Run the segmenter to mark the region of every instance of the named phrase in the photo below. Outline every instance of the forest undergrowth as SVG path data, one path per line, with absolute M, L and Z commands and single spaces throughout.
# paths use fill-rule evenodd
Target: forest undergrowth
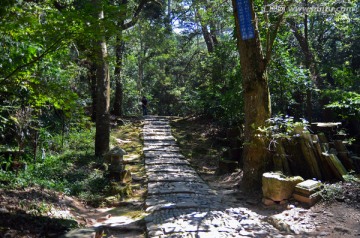
M 122 197 L 113 192 L 117 190 L 112 186 L 103 169 L 103 161 L 93 156 L 93 145 L 92 141 L 93 133 L 91 129 L 73 134 L 68 135 L 63 152 L 47 150 L 45 160 L 40 160 L 35 164 L 29 164 L 26 170 L 16 172 L 3 170 L 0 171 L 0 234 L 9 234 L 9 237 L 58 237 L 68 230 L 79 227 L 86 227 L 97 221 L 89 218 L 88 214 L 99 208 L 118 207 L 112 215 L 124 216 L 141 221 L 144 215 L 143 204 L 146 192 L 144 169 L 142 161 L 142 143 L 140 137 L 142 121 L 134 119 L 124 119 L 124 126 L 113 126 L 111 142 L 113 146 L 118 145 L 128 153 L 128 158 L 137 160 L 141 163 L 131 163 L 127 165 L 133 176 L 132 189 L 132 196 Z M 183 154 L 202 177 L 207 182 L 215 189 L 223 190 L 236 189 L 241 190 L 239 183 L 242 179 L 240 166 L 233 173 L 219 174 L 219 162 L 226 158 L 228 147 L 225 128 L 205 118 L 197 117 L 171 117 L 172 132 Z M 325 183 L 322 195 L 323 200 L 314 206 L 314 210 L 324 209 L 329 212 L 340 211 L 352 212 L 349 217 L 360 215 L 360 186 L 359 179 L 353 173 L 345 177 L 345 181 L 334 183 Z M 280 210 L 277 208 L 264 208 L 261 202 L 261 193 L 244 194 L 242 199 L 250 204 L 253 208 L 268 212 Z M 139 237 L 144 236 L 138 232 Z
M 64 147 L 59 145 L 60 138 L 53 138 L 47 143 L 51 144 L 48 149 L 36 163 L 29 163 L 25 170 L 11 171 L 11 167 L 0 170 L 0 234 L 10 237 L 58 237 L 65 232 L 74 228 L 88 226 L 97 221 L 88 215 L 99 209 L 122 205 L 124 209 L 120 209 L 115 212 L 132 218 L 141 217 L 142 210 L 140 206 L 126 206 L 128 199 L 135 201 L 143 199 L 145 188 L 141 179 L 131 183 L 131 196 L 122 195 L 118 193 L 119 186 L 111 181 L 104 169 L 104 160 L 94 156 L 94 127 L 82 130 L 71 132 L 64 138 Z M 137 118 L 124 118 L 122 127 L 114 125 L 111 131 L 111 146 L 121 146 L 129 156 L 141 159 L 142 155 L 142 146 L 140 137 L 141 123 Z M 125 165 L 137 178 L 141 177 L 142 169 L 137 163 Z

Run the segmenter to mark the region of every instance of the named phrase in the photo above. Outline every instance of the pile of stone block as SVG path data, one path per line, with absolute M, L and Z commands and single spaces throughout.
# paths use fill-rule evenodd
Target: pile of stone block
M 263 204 L 268 206 L 271 205 L 280 204 L 280 205 L 288 203 L 289 199 L 294 199 L 299 202 L 303 203 L 305 205 L 311 206 L 315 204 L 320 198 L 320 192 L 322 188 L 322 182 L 313 180 L 308 180 L 304 181 L 303 177 L 297 176 L 286 176 L 278 172 L 268 172 L 263 174 L 262 180 L 262 184 L 263 198 L 262 200 Z
M 307 180 L 297 184 L 295 187 L 293 195 L 294 199 L 298 201 L 306 204 L 310 206 L 311 206 L 317 202 L 320 198 L 320 197 L 319 193 L 322 187 L 322 186 L 321 182 L 313 180 Z

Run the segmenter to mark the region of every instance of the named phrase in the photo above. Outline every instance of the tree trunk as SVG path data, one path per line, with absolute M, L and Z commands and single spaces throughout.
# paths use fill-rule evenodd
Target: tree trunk
M 96 80 L 97 84 L 96 103 L 96 124 L 95 147 L 95 155 L 100 156 L 104 155 L 109 149 L 110 137 L 110 115 L 109 111 L 110 101 L 110 87 L 109 68 L 107 60 L 107 47 L 105 37 L 103 33 L 102 33 L 96 43 L 94 47 L 94 52 L 96 68 Z M 100 0 L 93 0 L 92 2 L 95 10 L 99 19 L 97 29 L 97 33 L 103 32 L 103 28 L 101 21 L 104 17 L 104 13 L 102 9 L 101 2 Z
M 265 172 L 269 162 L 269 154 L 266 148 L 264 138 L 261 138 L 257 130 L 258 127 L 265 125 L 265 121 L 270 118 L 271 113 L 270 98 L 266 68 L 266 62 L 262 53 L 256 18 L 255 17 L 253 1 L 250 1 L 251 11 L 255 32 L 255 38 L 247 40 L 242 40 L 239 26 L 235 0 L 233 0 L 234 17 L 236 21 L 237 37 L 237 44 L 240 56 L 244 101 L 245 122 L 243 160 L 244 158 L 244 173 L 243 182 L 244 188 L 249 190 L 256 188 L 260 188 L 262 175 Z
M 204 21 L 200 13 L 199 14 L 199 9 L 196 9 L 196 15 L 199 20 L 199 21 L 204 39 L 209 53 L 213 53 L 215 48 L 218 43 L 218 41 L 216 35 L 216 28 L 214 22 L 210 20 L 207 22 Z M 208 11 L 208 7 L 206 6 L 205 5 L 206 11 Z M 210 28 L 210 32 L 209 30 Z
M 293 19 L 288 19 L 287 23 L 288 22 L 292 30 L 295 37 L 299 43 L 301 49 L 304 55 L 304 63 L 307 69 L 309 69 L 310 73 L 311 79 L 315 87 L 319 88 L 320 85 L 321 87 L 321 81 L 322 81 L 317 69 L 316 64 L 315 58 L 313 53 L 308 42 L 308 35 L 307 18 L 307 14 L 305 14 L 304 27 L 304 35 L 303 35 Z M 309 87 L 306 91 L 306 115 L 308 122 L 312 122 L 313 107 L 312 104 L 312 91 Z M 306 3 L 307 5 L 307 0 Z
M 122 103 L 123 105 L 123 86 L 121 76 L 122 62 L 124 50 L 124 43 L 121 38 L 121 34 L 116 37 L 116 63 L 114 72 L 115 80 L 115 95 L 113 107 L 113 114 L 116 116 L 123 116 Z
M 99 43 L 98 56 L 97 71 L 96 76 L 97 80 L 96 117 L 96 124 L 95 147 L 95 156 L 101 156 L 109 150 L 110 136 L 110 115 L 109 111 L 110 97 L 110 86 L 109 71 L 108 64 L 106 60 L 107 55 L 107 51 L 105 39 Z
M 96 101 L 97 95 L 96 97 L 97 91 L 96 83 L 97 85 L 96 78 L 96 70 L 97 68 L 95 63 L 91 63 L 91 65 L 89 71 L 89 78 L 91 90 L 92 106 L 91 114 L 91 118 L 93 122 L 96 122 Z

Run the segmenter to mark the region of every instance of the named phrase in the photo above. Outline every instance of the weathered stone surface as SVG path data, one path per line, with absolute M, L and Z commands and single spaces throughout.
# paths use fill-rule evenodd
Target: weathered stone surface
M 180 151 L 178 147 L 174 146 L 164 146 L 155 145 L 151 146 L 144 146 L 143 150 L 144 152 L 151 151 L 155 151 L 172 152 L 178 152 Z
M 63 236 L 61 237 L 64 238 L 82 238 L 95 237 L 96 233 L 97 233 L 97 229 L 95 228 L 81 228 L 83 229 L 78 229 L 72 230 Z
M 155 182 L 157 183 L 149 183 L 148 186 L 148 194 L 160 194 L 181 193 L 187 193 L 206 194 L 210 194 L 211 189 L 204 183 L 194 182 L 169 182 L 165 183 L 159 182 Z
M 262 186 L 263 196 L 274 201 L 280 202 L 281 201 L 287 199 L 289 199 L 294 191 L 295 186 L 299 183 L 305 180 L 299 176 L 292 177 L 288 177 L 283 175 L 279 173 L 270 172 L 268 173 L 264 173 L 262 179 Z
M 144 154 L 146 158 L 152 157 L 161 158 L 180 158 L 185 159 L 183 155 L 182 155 L 177 152 L 157 151 L 144 151 Z
M 152 136 L 144 135 L 144 138 L 143 138 L 145 142 L 150 141 L 175 141 L 175 138 L 172 136 L 161 136 L 163 135 Z
M 104 157 L 106 158 L 113 159 L 122 159 L 124 155 L 128 154 L 126 152 L 126 151 L 121 148 L 117 146 L 113 148 L 108 152 L 106 153 Z
M 318 181 L 312 180 L 307 180 L 302 182 L 301 182 L 296 185 L 294 191 L 301 193 L 305 195 L 310 195 L 320 190 L 322 183 Z
M 145 160 L 145 162 L 146 165 L 154 165 L 159 164 L 157 165 L 167 164 L 172 165 L 190 165 L 190 163 L 186 160 L 180 157 L 181 158 L 171 157 L 167 158 L 155 157 L 151 157 Z
M 146 163 L 145 168 L 148 172 L 169 172 L 188 173 L 196 173 L 190 166 L 186 165 L 181 165 L 171 164 L 173 165 L 165 164 L 147 164 Z
M 183 173 L 173 172 L 166 172 L 168 173 L 160 172 L 152 172 L 154 173 L 149 172 L 148 175 L 148 181 L 151 182 L 183 182 L 187 181 L 196 182 L 202 182 L 201 178 L 196 174 L 194 173 L 187 173 L 181 172 Z
M 304 203 L 310 206 L 314 205 L 316 202 L 320 200 L 320 195 L 317 193 L 312 194 L 308 196 L 305 196 L 300 194 L 294 193 L 293 195 L 294 199 L 295 199 L 300 202 Z
M 171 138 L 170 127 L 165 118 L 160 118 L 152 116 L 145 117 L 144 134 L 144 160 L 148 184 L 148 190 L 147 197 L 145 201 L 145 209 L 149 213 L 144 219 L 146 223 L 147 231 L 147 237 L 168 237 L 175 238 L 179 237 L 204 238 L 217 237 L 215 238 L 230 237 L 283 237 L 278 230 L 268 223 L 264 222 L 260 216 L 246 208 L 230 208 L 225 205 L 222 197 L 209 187 L 192 168 L 176 146 L 176 141 Z M 160 119 L 159 123 L 156 119 Z

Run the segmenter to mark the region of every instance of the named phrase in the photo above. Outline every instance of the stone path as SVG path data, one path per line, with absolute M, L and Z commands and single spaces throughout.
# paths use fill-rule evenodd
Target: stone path
M 148 237 L 212 237 L 216 238 L 221 237 L 293 237 L 283 235 L 276 229 L 268 223 L 261 220 L 260 216 L 246 208 L 240 207 L 234 208 L 225 206 L 220 196 L 205 183 L 193 169 L 184 156 L 180 154 L 175 138 L 171 134 L 171 130 L 168 120 L 164 117 L 149 116 L 145 118 L 145 124 L 143 129 L 145 164 L 148 181 L 148 194 L 146 200 L 146 211 L 150 214 L 145 218 Z

